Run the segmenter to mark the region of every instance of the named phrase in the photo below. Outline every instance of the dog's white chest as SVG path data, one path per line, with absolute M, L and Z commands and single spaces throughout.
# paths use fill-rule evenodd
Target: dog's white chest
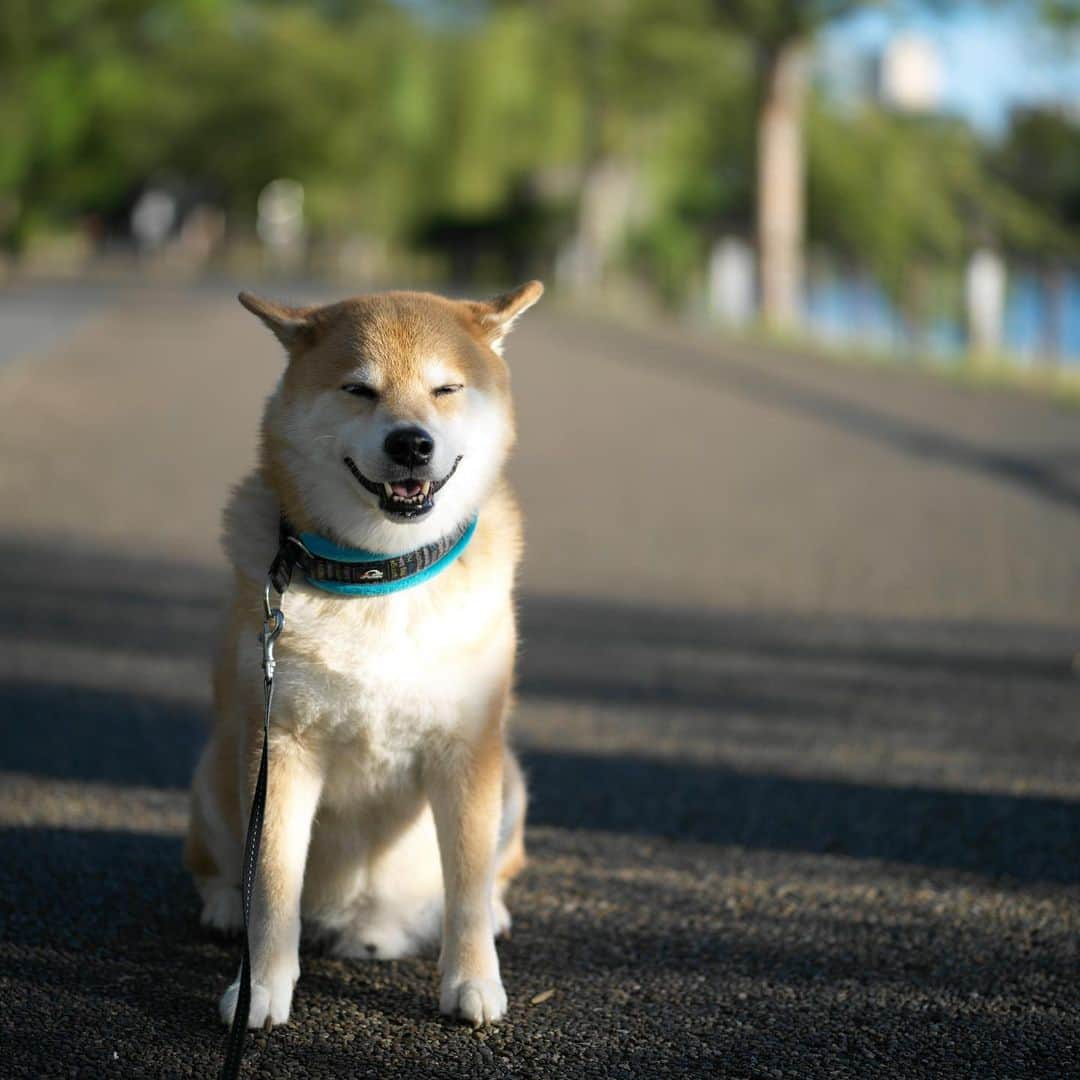
M 275 720 L 318 740 L 327 754 L 327 794 L 334 802 L 362 798 L 388 786 L 397 788 L 416 776 L 421 755 L 430 748 L 437 751 L 459 736 L 469 737 L 484 720 L 505 677 L 508 647 L 494 596 L 473 596 L 447 610 L 405 596 L 372 612 L 365 597 L 332 604 L 299 590 L 285 598 L 286 626 L 280 644 L 275 695 Z

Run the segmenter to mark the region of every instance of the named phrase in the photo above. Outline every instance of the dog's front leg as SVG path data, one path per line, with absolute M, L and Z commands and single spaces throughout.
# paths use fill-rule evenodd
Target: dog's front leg
M 249 1027 L 255 1028 L 287 1022 L 295 983 L 299 975 L 300 901 L 311 828 L 321 789 L 321 771 L 290 738 L 272 739 L 270 748 L 266 808 L 249 928 L 252 980 Z M 228 987 L 220 1002 L 221 1019 L 230 1024 L 235 1010 L 239 984 L 238 980 Z M 249 796 L 254 787 L 253 777 L 248 787 Z
M 440 969 L 442 974 L 440 1011 L 479 1026 L 500 1020 L 506 1011 L 506 996 L 500 979 L 498 959 L 495 947 L 492 906 L 497 833 L 500 816 L 503 752 L 500 727 L 493 724 L 475 744 L 461 744 L 433 757 L 427 768 L 427 786 L 436 825 L 445 887 L 445 908 Z

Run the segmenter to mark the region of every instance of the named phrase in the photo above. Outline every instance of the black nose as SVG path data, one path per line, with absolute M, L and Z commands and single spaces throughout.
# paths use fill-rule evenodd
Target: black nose
M 384 444 L 384 451 L 394 462 L 411 468 L 429 463 L 434 450 L 434 441 L 430 434 L 420 427 L 398 427 L 387 435 Z

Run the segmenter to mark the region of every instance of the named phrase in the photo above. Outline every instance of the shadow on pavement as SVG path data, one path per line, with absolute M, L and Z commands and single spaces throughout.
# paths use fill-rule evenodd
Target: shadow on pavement
M 769 774 L 756 774 L 642 757 L 526 751 L 524 761 L 532 796 L 529 821 L 535 825 L 642 833 L 750 849 L 837 855 L 853 858 L 880 859 L 1034 882 L 1080 883 L 1080 803 L 1051 799 L 824 781 Z
M 996 923 L 956 922 L 953 913 L 917 908 L 882 937 L 873 922 L 884 914 L 851 896 L 846 908 L 802 911 L 771 894 L 750 917 L 728 912 L 725 902 L 739 895 L 737 879 L 715 894 L 615 872 L 601 847 L 564 902 L 551 907 L 549 882 L 529 874 L 513 887 L 518 923 L 500 951 L 511 995 L 512 1019 L 480 1042 L 470 1030 L 445 1023 L 436 1015 L 434 958 L 371 966 L 330 960 L 305 947 L 294 1014 L 288 1026 L 253 1036 L 247 1053 L 250 1075 L 372 1075 L 385 1076 L 536 1075 L 687 1076 L 719 1075 L 719 1059 L 757 1076 L 764 1062 L 782 1062 L 793 1038 L 801 1060 L 832 1076 L 849 1055 L 856 1075 L 878 1075 L 866 1056 L 886 1043 L 903 1063 L 881 1075 L 952 1075 L 957 1043 L 962 1042 L 970 1075 L 1027 1075 L 1023 1065 L 1068 1055 L 1072 1025 L 1059 1010 L 1032 1006 L 1047 989 L 1070 985 L 1071 958 L 1044 945 L 1033 955 L 1022 942 L 1001 938 Z M 214 999 L 235 969 L 236 943 L 196 928 L 194 896 L 179 865 L 177 837 L 49 828 L 0 830 L 0 908 L 6 945 L 0 952 L 0 982 L 6 987 L 5 1013 L 22 1021 L 3 1026 L 7 1076 L 53 1075 L 50 1067 L 64 1062 L 63 1075 L 214 1075 L 225 1039 L 215 1014 Z M 545 986 L 559 993 L 545 1008 L 530 1009 L 529 997 Z M 560 855 L 559 839 L 550 833 L 541 842 L 547 857 Z M 671 1016 L 660 1010 L 674 991 L 678 1007 Z M 499 1056 L 494 1063 L 479 1052 L 484 1044 Z M 923 1039 L 928 1024 L 941 1036 Z M 560 1057 L 541 1066 L 554 1047 Z
M 531 823 L 569 829 L 608 830 L 738 847 L 900 861 L 1031 881 L 1080 882 L 1080 803 L 1054 799 L 873 785 L 744 772 L 718 765 L 634 755 L 526 749 L 523 755 L 532 795 Z M 199 707 L 150 697 L 44 685 L 0 685 L 0 727 L 4 748 L 0 761 L 4 770 L 75 781 L 180 789 L 187 786 L 203 735 L 206 713 Z
M 841 755 L 871 743 L 885 757 L 908 744 L 962 761 L 975 779 L 987 761 L 1052 776 L 1056 761 L 1075 757 L 1080 684 L 1071 672 L 1068 633 L 1021 626 L 949 626 L 657 610 L 640 606 L 525 596 L 521 691 L 526 703 L 591 705 L 605 716 L 610 738 L 602 747 L 575 740 L 571 723 L 565 742 L 524 740 L 536 824 L 664 836 L 719 845 L 902 861 L 1033 881 L 1080 881 L 1080 803 L 1068 799 L 963 791 L 963 782 L 850 782 L 805 775 L 801 759 L 827 742 Z M 224 577 L 200 567 L 7 545 L 0 546 L 0 583 L 8 599 L 0 618 L 0 720 L 0 768 L 13 772 L 125 786 L 186 788 L 205 729 L 205 676 L 192 688 L 190 662 L 169 676 L 168 660 L 208 656 Z M 739 765 L 736 750 L 764 747 L 780 764 L 776 769 Z M 159 679 L 127 677 L 152 661 L 164 670 Z M 33 662 L 12 670 L 9 656 L 31 645 Z M 100 685 L 101 653 L 111 656 L 111 685 Z
M 0 684 L 0 769 L 72 781 L 95 782 L 128 787 L 187 788 L 209 720 L 206 710 L 197 705 L 144 694 L 20 681 Z

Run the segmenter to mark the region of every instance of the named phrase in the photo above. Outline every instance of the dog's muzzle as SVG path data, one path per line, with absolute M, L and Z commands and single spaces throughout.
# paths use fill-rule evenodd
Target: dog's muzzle
M 455 473 L 462 457 L 457 458 L 449 473 L 439 480 L 420 480 L 412 477 L 396 480 L 376 482 L 363 475 L 351 457 L 345 456 L 344 463 L 357 481 L 367 490 L 379 498 L 380 509 L 391 519 L 412 520 L 424 516 L 434 508 L 434 497 L 445 485 Z

